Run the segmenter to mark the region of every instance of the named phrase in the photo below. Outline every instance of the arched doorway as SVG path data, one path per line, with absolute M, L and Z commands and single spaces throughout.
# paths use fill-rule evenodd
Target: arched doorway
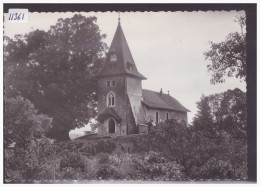
M 108 124 L 108 129 L 109 133 L 115 133 L 115 127 L 116 123 L 114 119 L 112 118 L 110 118 Z

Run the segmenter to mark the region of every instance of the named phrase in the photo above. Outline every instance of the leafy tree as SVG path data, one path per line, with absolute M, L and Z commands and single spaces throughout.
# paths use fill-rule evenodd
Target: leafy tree
M 75 14 L 72 18 L 60 19 L 47 31 L 36 30 L 24 35 L 16 35 L 14 39 L 5 38 L 4 57 L 4 67 L 5 75 L 4 80 L 6 97 L 11 97 L 21 95 L 25 98 L 30 99 L 41 112 L 53 118 L 53 127 L 49 133 L 50 136 L 59 140 L 64 140 L 69 139 L 69 131 L 74 128 L 83 126 L 88 123 L 90 119 L 95 117 L 97 108 L 96 85 L 94 75 L 102 65 L 102 59 L 107 48 L 103 41 L 106 35 L 101 35 L 98 25 L 95 24 L 97 17 L 85 17 L 79 14 Z
M 187 126 L 177 122 L 176 120 L 168 120 L 168 121 L 161 123 L 156 126 L 151 128 L 150 130 L 149 137 L 153 148 L 158 151 L 164 153 L 165 157 L 175 161 L 179 164 L 183 166 L 186 171 L 188 170 L 186 163 L 187 162 L 189 161 L 190 157 L 190 148 L 189 139 L 190 135 Z
M 247 108 L 246 93 L 237 88 L 233 90 L 229 90 L 223 93 L 223 99 L 221 103 L 221 107 L 223 119 L 223 123 L 222 128 L 236 137 L 246 138 L 247 126 Z
M 247 155 L 246 132 L 246 118 L 247 114 L 246 107 L 246 93 L 237 88 L 233 90 L 227 90 L 227 92 L 210 95 L 206 97 L 204 96 L 198 104 L 200 109 L 194 120 L 194 135 L 198 137 L 191 141 L 196 141 L 201 138 L 203 141 L 202 144 L 197 142 L 200 145 L 206 146 L 209 144 L 214 154 L 205 159 L 202 159 L 203 151 L 205 154 L 205 147 L 199 151 L 199 146 L 194 147 L 198 150 L 192 154 L 204 161 L 199 165 L 197 161 L 196 167 L 193 167 L 192 178 L 208 178 L 215 179 L 219 178 L 224 179 L 246 179 L 247 165 Z M 210 114 L 211 118 L 206 127 L 202 125 Z M 203 107 L 205 112 L 200 112 Z M 203 142 L 208 142 L 204 145 Z
M 19 96 L 15 98 L 6 99 L 5 102 L 4 128 L 4 143 L 5 147 L 12 146 L 23 148 L 26 148 L 31 141 L 32 140 L 37 138 L 38 139 L 44 137 L 46 133 L 51 127 L 52 119 L 47 116 L 42 114 L 38 114 L 38 111 L 30 101 Z
M 46 132 L 51 128 L 52 124 L 52 119 L 47 116 L 42 114 L 38 114 L 37 110 L 34 106 L 29 100 L 19 96 L 15 98 L 9 98 L 5 99 L 4 131 L 5 161 L 4 163 L 5 167 L 5 182 L 15 182 L 25 180 L 36 180 L 42 178 L 41 175 L 47 176 L 48 170 L 45 163 L 49 157 L 51 147 L 50 140 L 45 137 Z
M 241 28 L 241 33 L 236 32 L 228 34 L 225 41 L 218 43 L 210 42 L 211 46 L 210 45 L 210 50 L 204 53 L 206 59 L 208 59 L 212 64 L 207 65 L 208 71 L 212 73 L 211 83 L 214 84 L 218 83 L 222 83 L 225 81 L 225 77 L 234 77 L 239 78 L 244 81 L 246 76 L 246 37 L 243 31 L 245 27 L 245 20 L 246 20 L 245 16 L 241 16 L 236 19 L 236 22 L 238 22 Z
M 247 116 L 246 99 L 246 93 L 237 88 L 233 90 L 228 90 L 222 93 L 214 94 L 207 96 L 202 96 L 201 101 L 197 102 L 198 108 L 198 112 L 195 117 L 193 121 L 194 126 L 198 129 L 205 130 L 207 129 L 210 132 L 215 133 L 215 135 L 219 133 L 219 130 L 223 130 L 231 134 L 236 137 L 246 137 L 247 122 L 246 120 Z

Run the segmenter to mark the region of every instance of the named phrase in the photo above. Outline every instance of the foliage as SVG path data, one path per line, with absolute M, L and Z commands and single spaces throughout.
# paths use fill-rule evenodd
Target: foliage
M 217 132 L 212 128 L 214 128 L 213 123 L 213 117 L 214 117 L 211 110 L 210 102 L 209 97 L 204 97 L 206 96 L 202 95 L 200 102 L 197 103 L 198 112 L 197 113 L 194 118 L 193 123 L 194 126 L 201 129 L 205 130 L 207 129 L 209 133 L 212 133 Z
M 215 94 L 205 97 L 204 95 L 201 99 L 197 104 L 198 108 L 198 112 L 193 121 L 194 126 L 195 126 L 199 129 L 207 129 L 207 131 L 216 136 L 219 132 L 219 130 L 224 130 L 229 133 L 236 137 L 241 137 L 246 138 L 247 120 L 246 122 L 247 116 L 246 97 L 246 93 L 237 88 L 233 90 L 228 90 L 223 93 Z
M 233 90 L 229 90 L 223 93 L 207 96 L 203 96 L 198 104 L 198 112 L 193 122 L 193 126 L 187 127 L 179 123 L 175 120 L 169 120 L 158 125 L 152 128 L 149 137 L 154 149 L 168 159 L 178 164 L 184 168 L 180 171 L 185 174 L 185 179 L 201 179 L 205 180 L 210 179 L 247 179 L 247 156 L 246 133 L 246 98 L 245 93 L 238 89 Z
M 80 154 L 79 153 L 71 152 L 70 152 L 66 150 L 66 152 L 62 154 L 62 157 L 60 161 L 60 169 L 61 171 L 71 169 L 79 169 L 83 172 L 85 171 L 87 164 Z
M 200 102 L 198 102 L 199 110 L 192 126 L 187 126 L 175 120 L 169 120 L 160 123 L 156 126 L 151 128 L 149 134 L 132 135 L 119 137 L 88 140 L 78 140 L 63 142 L 54 142 L 44 137 L 44 132 L 40 138 L 31 138 L 26 147 L 5 147 L 5 181 L 18 182 L 30 180 L 161 180 L 218 180 L 236 180 L 238 179 L 243 180 L 247 179 L 246 111 L 246 98 L 245 93 L 238 89 L 234 89 L 218 94 L 207 96 L 203 96 Z M 20 98 L 18 101 L 29 102 Z M 24 111 L 23 115 L 32 113 Z M 25 107 L 18 108 L 23 112 Z
M 60 19 L 47 31 L 36 30 L 24 35 L 16 35 L 14 39 L 5 37 L 4 56 L 4 65 L 5 75 L 4 79 L 5 89 L 5 96 L 10 97 L 20 95 L 32 101 L 41 113 L 47 114 L 53 118 L 53 127 L 49 134 L 52 137 L 61 140 L 69 139 L 68 132 L 75 127 L 80 127 L 88 123 L 90 119 L 95 117 L 97 104 L 96 101 L 96 84 L 94 75 L 102 65 L 102 59 L 107 46 L 102 42 L 106 35 L 101 35 L 99 28 L 96 24 L 96 17 L 85 17 L 79 14 L 75 14 L 72 18 Z
M 149 136 L 153 147 L 157 150 L 163 153 L 169 159 L 177 161 L 177 163 L 182 164 L 184 167 L 184 163 L 189 159 L 190 146 L 189 148 L 189 132 L 186 126 L 180 123 L 173 119 L 174 120 L 169 120 L 163 123 L 161 123 L 155 127 L 151 128 Z
M 140 134 L 135 134 L 133 135 L 123 136 L 111 138 L 109 137 L 97 137 L 90 140 L 86 139 L 77 139 L 72 141 L 60 142 L 58 144 L 58 148 L 60 152 L 63 150 L 78 151 L 85 155 L 92 156 L 94 156 L 100 153 L 107 153 L 111 154 L 120 146 L 121 151 L 130 153 L 145 152 L 149 151 L 150 147 L 146 145 L 150 144 L 149 143 L 149 140 L 146 135 Z
M 5 111 L 4 120 L 5 124 L 4 129 L 4 143 L 5 147 L 12 146 L 23 148 L 26 148 L 31 141 L 36 138 L 40 138 L 44 137 L 46 132 L 51 128 L 52 124 L 52 119 L 47 116 L 42 114 L 38 114 L 38 112 L 35 108 L 32 102 L 20 96 L 15 98 L 5 99 Z
M 51 128 L 52 124 L 52 119 L 47 116 L 42 114 L 38 114 L 38 112 L 31 101 L 20 96 L 17 97 L 5 99 L 5 111 L 4 119 L 5 124 L 4 129 L 5 163 L 4 161 L 5 169 L 5 182 L 15 182 L 25 180 L 38 180 L 43 178 L 46 179 L 52 179 L 51 172 L 48 170 L 51 169 L 52 163 L 44 164 L 51 161 L 49 159 L 52 152 L 51 140 L 45 137 L 46 132 Z
M 88 163 L 86 158 L 78 152 L 70 152 L 67 150 L 65 150 L 61 156 L 61 158 L 59 164 L 58 178 L 62 180 L 63 179 L 71 180 L 75 180 L 86 179 L 88 176 Z
M 246 75 L 246 38 L 243 32 L 245 25 L 245 16 L 240 16 L 242 17 L 237 18 L 236 22 L 238 22 L 241 28 L 241 33 L 236 32 L 228 34 L 225 41 L 218 43 L 210 42 L 210 50 L 204 53 L 206 59 L 208 59 L 212 64 L 207 65 L 208 71 L 212 73 L 211 83 L 214 84 L 218 83 L 222 83 L 225 81 L 225 77 L 232 77 L 234 76 L 243 80 L 244 82 Z
M 11 148 L 5 148 L 5 182 L 19 182 L 23 181 L 42 180 L 53 180 L 53 168 L 55 171 L 55 164 L 54 164 L 56 160 L 53 160 L 52 153 L 52 149 L 51 140 L 44 138 L 36 140 L 31 140 L 26 149 L 17 147 Z
M 136 174 L 135 179 L 144 180 L 183 180 L 185 179 L 184 174 L 182 171 L 182 166 L 173 161 L 170 160 L 164 157 L 159 153 L 153 152 L 148 153 L 150 154 L 145 155 L 144 159 L 133 159 L 134 166 L 135 168 L 135 172 Z

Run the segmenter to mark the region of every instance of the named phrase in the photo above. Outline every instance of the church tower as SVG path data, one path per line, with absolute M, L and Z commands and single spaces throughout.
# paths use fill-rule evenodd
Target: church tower
M 134 134 L 138 133 L 138 124 L 143 123 L 142 112 L 142 80 L 146 79 L 143 75 L 139 73 L 136 66 L 123 32 L 119 19 L 118 25 L 115 34 L 108 52 L 103 66 L 97 75 L 98 83 L 98 120 L 100 124 L 98 128 L 98 135 L 104 136 L 109 135 L 107 136 L 121 135 Z

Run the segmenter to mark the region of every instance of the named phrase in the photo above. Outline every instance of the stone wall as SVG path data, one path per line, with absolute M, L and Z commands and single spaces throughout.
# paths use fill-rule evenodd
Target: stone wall
M 112 77 L 102 78 L 98 80 L 98 114 L 100 114 L 106 110 L 107 108 L 107 103 L 106 99 L 109 92 L 113 92 L 115 95 L 115 107 L 112 107 L 116 112 L 122 119 L 119 126 L 119 124 L 116 125 L 116 129 L 114 134 L 108 134 L 107 125 L 106 120 L 103 125 L 104 126 L 101 125 L 98 129 L 98 135 L 126 135 L 127 133 L 126 120 L 126 114 L 127 96 L 125 91 L 126 89 L 125 81 L 125 77 L 121 76 L 114 76 Z M 116 81 L 116 85 L 114 88 L 112 85 L 108 87 L 107 85 L 107 81 Z
M 159 114 L 159 122 L 167 120 L 167 112 L 168 114 L 168 118 L 170 119 L 174 119 L 182 121 L 183 119 L 186 123 L 188 122 L 187 117 L 187 112 L 183 112 L 167 110 L 157 109 L 152 109 L 144 106 L 145 112 L 147 116 L 146 119 L 150 119 L 154 122 L 156 122 L 156 112 L 160 113 Z
M 102 78 L 98 80 L 98 114 L 100 114 L 106 110 L 107 106 L 107 101 L 106 101 L 108 93 L 113 92 L 115 95 L 115 106 L 113 108 L 116 112 L 122 119 L 121 123 L 116 125 L 116 129 L 114 134 L 108 134 L 108 120 L 105 120 L 104 124 L 98 128 L 98 135 L 119 135 L 134 134 L 138 133 L 138 128 L 136 122 L 136 113 L 141 106 L 142 93 L 142 89 L 141 80 L 129 77 L 121 76 L 111 76 L 113 77 Z M 109 88 L 107 85 L 107 81 L 116 81 L 116 86 L 114 87 L 111 85 Z
M 138 128 L 139 126 L 138 133 L 141 134 L 148 134 L 149 126 L 147 125 L 139 125 Z

